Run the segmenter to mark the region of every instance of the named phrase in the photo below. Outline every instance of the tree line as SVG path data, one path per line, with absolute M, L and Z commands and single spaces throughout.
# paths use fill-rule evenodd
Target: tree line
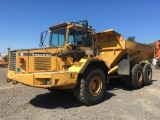
M 126 40 L 134 42 L 136 42 L 135 37 L 136 36 L 129 36 Z M 155 46 L 155 42 L 151 42 L 153 43 L 148 43 L 148 45 Z

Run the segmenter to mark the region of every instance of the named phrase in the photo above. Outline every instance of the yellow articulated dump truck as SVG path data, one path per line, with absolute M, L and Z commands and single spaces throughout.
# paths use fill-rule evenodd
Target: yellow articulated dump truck
M 151 67 L 149 63 L 142 63 L 143 60 L 154 57 L 154 48 L 148 45 L 132 42 L 124 40 L 121 34 L 118 33 L 113 30 L 106 30 L 101 32 L 95 33 L 93 28 L 88 26 L 88 20 L 78 22 L 67 22 L 50 27 L 47 31 L 41 33 L 40 44 L 40 48 L 34 49 L 29 49 L 13 50 L 9 52 L 10 61 L 8 67 L 7 81 L 13 81 L 13 83 L 22 83 L 31 86 L 45 88 L 52 92 L 58 90 L 71 89 L 75 96 L 78 101 L 85 105 L 91 105 L 99 103 L 103 98 L 106 91 L 107 84 L 111 78 L 126 77 L 126 85 L 134 89 L 140 89 L 143 85 L 147 85 L 151 83 L 152 75 L 152 71 Z M 49 36 L 49 45 L 44 47 L 44 42 L 47 35 Z

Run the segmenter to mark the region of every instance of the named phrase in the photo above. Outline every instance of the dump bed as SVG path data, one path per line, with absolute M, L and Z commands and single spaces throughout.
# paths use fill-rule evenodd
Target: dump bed
M 97 43 L 99 47 L 101 50 L 99 57 L 101 59 L 105 61 L 107 65 L 111 68 L 118 64 L 118 63 L 122 57 L 126 54 L 129 54 L 130 59 L 130 63 L 133 64 L 138 63 L 148 58 L 153 58 L 154 56 L 154 47 L 153 47 L 149 45 L 139 43 L 128 41 L 125 40 L 122 35 L 112 30 L 105 30 L 107 31 L 100 32 L 96 34 L 97 36 Z
M 125 43 L 125 50 L 126 48 L 129 52 L 131 60 L 131 63 L 138 63 L 148 58 L 153 58 L 154 56 L 154 47 L 149 45 L 138 43 L 129 41 L 125 41 L 126 45 Z M 134 53 L 135 54 L 138 54 L 136 55 L 135 56 L 134 58 Z

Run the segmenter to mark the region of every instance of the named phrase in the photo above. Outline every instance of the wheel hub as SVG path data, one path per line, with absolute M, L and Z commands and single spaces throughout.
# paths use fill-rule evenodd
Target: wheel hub
M 102 82 L 100 78 L 101 77 L 96 76 L 92 78 L 89 85 L 89 90 L 92 95 L 95 96 L 99 95 L 100 91 L 101 93 L 102 86 Z

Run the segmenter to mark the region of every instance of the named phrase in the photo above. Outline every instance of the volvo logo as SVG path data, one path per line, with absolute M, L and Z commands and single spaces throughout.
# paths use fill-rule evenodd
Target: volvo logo
M 39 53 L 36 53 L 32 54 L 32 56 L 53 56 L 50 54 Z
M 44 53 L 21 53 L 23 52 L 19 53 L 19 56 L 43 56 L 41 57 L 45 56 L 49 56 L 47 57 L 52 56 L 56 56 L 56 54 Z

